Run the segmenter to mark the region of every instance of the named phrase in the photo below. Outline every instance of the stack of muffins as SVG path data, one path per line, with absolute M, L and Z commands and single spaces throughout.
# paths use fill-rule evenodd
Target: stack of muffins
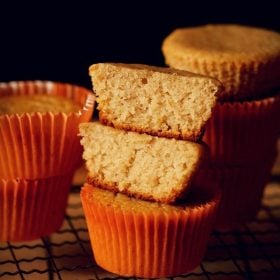
M 173 32 L 164 40 L 162 49 L 164 54 L 166 63 L 171 67 L 203 74 L 216 78 L 224 84 L 224 91 L 207 126 L 204 140 L 209 146 L 212 159 L 212 168 L 210 172 L 214 173 L 219 181 L 223 191 L 220 207 L 218 213 L 217 228 L 229 228 L 238 227 L 254 218 L 259 208 L 264 187 L 269 178 L 271 169 L 276 155 L 276 143 L 280 128 L 280 97 L 279 93 L 280 85 L 280 34 L 263 29 L 229 24 L 220 24 L 178 29 Z
M 0 83 L 0 213 L 0 241 L 26 241 L 48 235 L 58 229 L 62 224 L 72 178 L 74 171 L 81 163 L 81 148 L 77 134 L 79 124 L 90 120 L 93 111 L 94 95 L 87 89 L 74 85 L 43 81 L 28 81 L 24 82 Z
M 171 138 L 180 135 L 195 139 L 194 135 L 180 130 L 179 126 L 172 123 L 176 114 L 186 115 L 192 113 L 200 115 L 193 106 L 186 108 L 185 104 L 197 101 L 202 96 L 209 101 L 214 100 L 220 84 L 214 79 L 178 70 L 140 65 L 110 64 L 100 64 L 91 66 L 90 70 L 97 99 L 100 120 L 106 124 L 110 123 L 115 128 L 96 123 L 88 123 L 80 126 L 81 142 L 84 147 L 84 157 L 89 172 L 88 181 L 80 192 L 94 256 L 97 264 L 109 271 L 123 276 L 156 277 L 174 276 L 193 270 L 202 260 L 213 225 L 220 196 L 217 186 L 210 180 L 203 181 L 199 175 L 195 181 L 190 178 L 199 171 L 198 163 L 202 161 L 201 151 L 205 151 L 205 145 Z M 209 102 L 206 106 L 209 110 L 208 119 L 215 102 Z M 189 84 L 189 95 L 186 99 L 185 85 Z M 161 113 L 168 112 L 168 115 L 161 116 L 156 112 L 158 107 Z M 183 118 L 177 118 L 181 124 Z M 171 139 L 164 138 L 167 134 Z M 150 125 L 145 126 L 148 120 Z M 143 119 L 144 114 L 149 115 Z

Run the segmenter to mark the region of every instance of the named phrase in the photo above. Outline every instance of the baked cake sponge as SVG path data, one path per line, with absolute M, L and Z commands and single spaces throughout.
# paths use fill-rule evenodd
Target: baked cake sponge
M 167 203 L 171 203 L 186 192 L 197 169 L 205 154 L 204 146 L 196 143 L 174 139 L 162 138 L 145 134 L 141 134 L 134 132 L 129 132 L 113 128 L 109 126 L 105 126 L 97 122 L 85 123 L 80 125 L 81 144 L 84 148 L 83 158 L 85 159 L 88 172 L 88 182 L 98 187 L 130 195 L 147 200 Z
M 180 70 L 135 64 L 107 63 L 92 64 L 89 71 L 97 98 L 99 113 L 99 118 L 102 123 L 111 125 L 117 128 L 133 131 L 142 132 L 152 135 L 195 141 L 200 139 L 204 130 L 205 123 L 210 117 L 212 109 L 216 103 L 216 98 L 220 89 L 220 82 L 214 79 L 200 75 Z

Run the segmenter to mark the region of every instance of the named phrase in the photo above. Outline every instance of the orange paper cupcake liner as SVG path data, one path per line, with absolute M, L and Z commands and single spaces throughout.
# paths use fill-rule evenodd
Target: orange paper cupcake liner
M 10 94 L 17 95 L 24 94 L 28 95 L 37 94 L 47 94 L 62 95 L 72 100 L 81 107 L 80 111 L 67 114 L 63 113 L 43 113 L 0 115 L 0 148 L 1 152 L 0 163 L 0 178 L 11 179 L 15 178 L 32 179 L 51 177 L 70 173 L 82 163 L 82 148 L 79 142 L 78 131 L 79 123 L 89 121 L 93 113 L 94 97 L 89 90 L 81 87 L 67 84 L 48 82 L 37 81 L 33 82 L 14 82 L 1 84 L 0 89 L 0 96 Z
M 216 229 L 235 229 L 240 227 L 249 222 L 253 221 L 260 208 L 264 189 L 269 180 L 273 162 L 271 159 L 265 160 L 265 158 L 263 163 L 251 166 L 229 167 L 224 166 L 222 167 L 214 167 L 204 171 L 205 173 L 200 172 L 201 177 L 209 178 L 209 176 L 220 186 L 222 193 L 221 200 L 218 208 L 215 226 Z
M 224 88 L 223 92 L 217 97 L 222 101 L 235 101 L 248 100 L 262 96 L 267 96 L 264 94 L 279 87 L 279 76 L 278 72 L 280 71 L 279 58 L 269 63 L 261 63 L 254 61 L 248 61 L 245 63 L 239 63 L 236 61 L 219 61 L 200 56 L 195 58 L 194 54 L 184 58 L 176 53 L 170 54 L 167 49 L 164 53 L 166 64 L 171 67 L 196 73 L 215 78 L 223 84 Z
M 0 179 L 0 241 L 24 241 L 33 240 L 50 234 L 59 229 L 63 221 L 67 202 L 68 195 L 72 177 L 68 175 L 68 176 L 55 177 L 37 180 L 23 180 L 19 179 L 7 180 Z
M 137 210 L 139 200 L 133 200 L 129 205 L 124 208 L 114 206 L 114 203 L 103 203 L 92 194 L 94 187 L 86 184 L 82 189 L 81 196 L 84 211 L 88 227 L 92 247 L 97 264 L 109 271 L 124 276 L 153 277 L 163 277 L 181 274 L 193 270 L 202 261 L 214 220 L 218 201 L 218 197 L 200 206 L 179 210 L 166 211 L 160 204 L 152 203 L 151 204 L 160 206 L 152 207 L 151 211 L 141 211 Z M 110 191 L 99 190 L 105 193 Z
M 280 102 L 280 95 L 255 101 L 245 102 L 219 103 L 214 109 L 212 116 L 207 124 L 205 134 L 203 140 L 208 144 L 213 164 L 218 164 L 240 165 L 253 164 L 260 161 L 269 154 L 274 153 L 278 135 L 280 131 Z

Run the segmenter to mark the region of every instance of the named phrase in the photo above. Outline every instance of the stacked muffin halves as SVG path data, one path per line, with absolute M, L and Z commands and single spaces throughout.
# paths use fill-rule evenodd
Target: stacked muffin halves
M 220 83 L 214 79 L 184 71 L 140 65 L 132 65 L 103 63 L 91 66 L 90 73 L 97 98 L 100 120 L 104 124 L 96 123 L 84 124 L 80 126 L 81 142 L 84 147 L 84 157 L 89 172 L 87 184 L 82 188 L 81 196 L 93 250 L 97 263 L 105 269 L 121 275 L 147 277 L 160 277 L 180 274 L 194 269 L 201 262 L 214 219 L 219 197 L 219 192 L 216 187 L 199 182 L 194 182 L 194 178 L 204 160 L 206 149 L 204 145 L 193 142 L 200 139 L 205 125 L 210 116 L 220 89 Z

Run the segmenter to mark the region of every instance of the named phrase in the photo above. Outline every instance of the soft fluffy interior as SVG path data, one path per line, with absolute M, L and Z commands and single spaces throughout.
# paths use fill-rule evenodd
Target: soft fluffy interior
M 96 178 L 103 182 L 116 184 L 120 191 L 125 192 L 133 193 L 147 197 L 152 197 L 156 200 L 164 200 L 174 194 L 182 191 L 187 185 L 189 179 L 201 158 L 201 146 L 197 144 L 185 141 L 179 141 L 174 139 L 170 139 L 153 137 L 148 135 L 122 131 L 101 125 L 97 123 L 85 124 L 80 127 L 81 134 L 83 137 L 81 142 L 84 147 L 84 152 L 83 156 L 86 162 L 90 177 Z
M 97 67 L 92 75 L 93 83 L 98 98 L 99 108 L 111 120 L 117 122 L 147 129 L 167 131 L 177 131 L 181 132 L 190 131 L 198 131 L 210 116 L 211 110 L 215 103 L 215 94 L 217 91 L 217 83 L 210 79 L 193 75 L 185 76 L 170 72 L 161 72 L 144 69 L 131 69 L 107 65 Z

